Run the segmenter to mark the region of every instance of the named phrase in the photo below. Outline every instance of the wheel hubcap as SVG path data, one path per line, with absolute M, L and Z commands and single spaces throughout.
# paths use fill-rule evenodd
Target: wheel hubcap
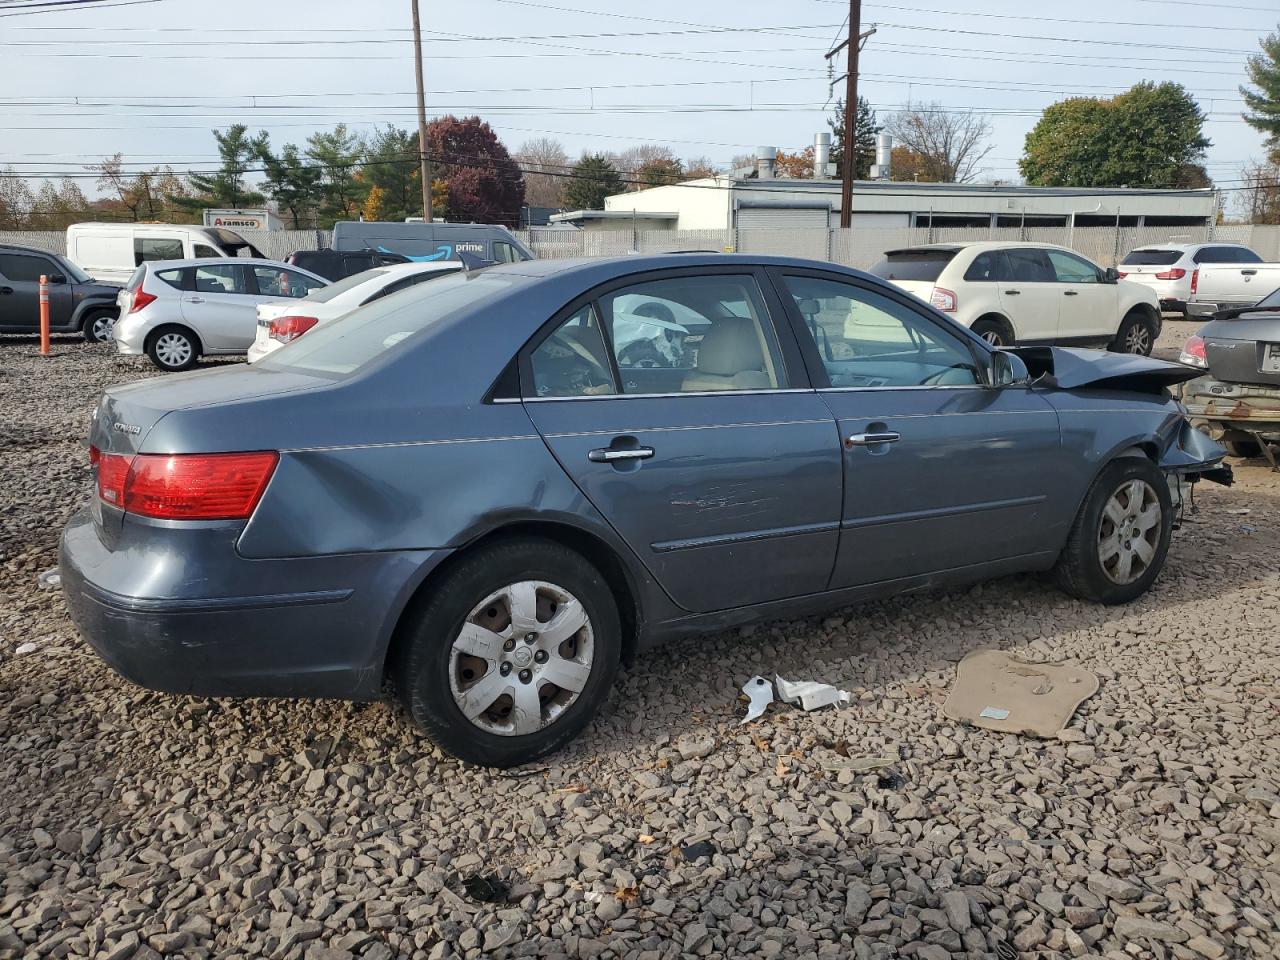
M 994 346 L 1003 346 L 1004 342 L 1002 337 L 998 331 L 990 330 L 982 334 L 983 339 L 990 344 Z
M 543 581 L 520 581 L 494 592 L 472 609 L 451 647 L 449 671 L 450 690 L 459 709 L 472 724 L 487 732 L 504 736 L 521 736 L 534 733 L 556 722 L 578 698 L 590 677 L 594 651 L 592 625 L 580 601 L 562 587 Z
M 103 316 L 94 320 L 91 330 L 92 335 L 96 341 L 103 342 L 107 340 L 112 326 L 112 320 L 108 317 Z
M 1154 558 L 1161 533 L 1162 511 L 1160 501 L 1151 485 L 1140 479 L 1125 481 L 1111 496 L 1104 509 L 1098 535 L 1098 557 L 1104 572 L 1114 583 L 1125 585 L 1134 582 L 1147 572 Z
M 188 362 L 192 355 L 192 348 L 190 342 L 183 336 L 171 333 L 163 335 L 156 341 L 156 354 L 164 365 L 172 367 L 180 366 Z
M 1128 352 L 1136 354 L 1146 354 L 1150 343 L 1150 337 L 1149 332 L 1144 325 L 1136 325 L 1128 331 L 1126 346 Z

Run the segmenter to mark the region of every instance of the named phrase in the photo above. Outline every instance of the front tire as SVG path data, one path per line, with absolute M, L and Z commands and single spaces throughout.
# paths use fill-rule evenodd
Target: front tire
M 1054 571 L 1059 586 L 1074 597 L 1110 605 L 1128 603 L 1147 591 L 1158 577 L 1167 554 L 1175 514 L 1165 478 L 1150 460 L 1135 457 L 1117 460 L 1108 465 L 1095 480 L 1080 509 Z
M 1231 456 L 1248 459 L 1261 457 L 1263 453 L 1260 442 L 1250 437 L 1232 437 L 1228 436 L 1222 440 L 1223 445 Z
M 85 340 L 90 343 L 105 343 L 110 338 L 111 326 L 116 318 L 116 312 L 111 310 L 97 310 L 89 313 L 82 323 L 81 332 Z
M 1011 347 L 1015 345 L 1015 340 L 1012 330 L 1008 324 L 1000 319 L 993 317 L 983 317 L 973 323 L 971 330 L 994 347 Z
M 200 345 L 194 334 L 185 328 L 176 326 L 165 326 L 154 331 L 148 339 L 146 345 L 146 351 L 155 366 L 164 372 L 177 372 L 189 369 L 198 362 L 200 355 Z
M 609 695 L 621 655 L 621 632 L 616 604 L 606 580 L 579 554 L 555 542 L 530 539 L 495 544 L 467 556 L 430 589 L 430 595 L 406 627 L 400 663 L 395 667 L 395 686 L 410 716 L 432 741 L 449 754 L 477 765 L 504 768 L 531 762 L 559 750 L 585 728 Z
M 1125 317 L 1110 348 L 1114 352 L 1150 356 L 1159 333 L 1154 322 L 1145 312 L 1133 311 Z

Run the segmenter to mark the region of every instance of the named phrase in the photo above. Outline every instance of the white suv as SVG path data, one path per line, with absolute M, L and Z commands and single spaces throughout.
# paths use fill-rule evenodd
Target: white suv
M 1167 243 L 1136 248 L 1126 255 L 1118 268 L 1120 277 L 1149 286 L 1155 291 L 1163 310 L 1186 313 L 1187 299 L 1196 292 L 1199 265 L 1233 263 L 1261 263 L 1263 258 L 1244 245 L 1224 243 L 1186 244 Z
M 119 316 L 111 331 L 120 354 L 147 355 L 161 371 L 182 371 L 194 365 L 202 355 L 244 355 L 254 340 L 257 322 L 256 309 L 259 303 L 302 298 L 312 290 L 328 285 L 328 281 L 308 271 L 263 259 L 197 259 L 143 262 L 118 296 Z
M 1114 268 L 1105 269 L 1067 248 L 1048 244 L 985 241 L 965 244 L 936 244 L 889 251 L 871 272 L 929 303 L 995 345 L 1042 343 L 1104 346 L 1115 351 L 1149 355 L 1161 329 L 1161 310 L 1155 293 L 1146 286 L 1119 279 Z

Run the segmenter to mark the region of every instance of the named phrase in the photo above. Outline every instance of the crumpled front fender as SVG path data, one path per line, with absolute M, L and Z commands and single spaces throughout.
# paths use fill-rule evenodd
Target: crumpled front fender
M 1159 458 L 1158 467 L 1167 473 L 1175 473 L 1190 481 L 1203 479 L 1229 486 L 1233 480 L 1231 466 L 1221 463 L 1227 452 L 1225 448 L 1200 430 L 1194 428 L 1189 421 L 1184 421 L 1174 441 L 1163 450 Z

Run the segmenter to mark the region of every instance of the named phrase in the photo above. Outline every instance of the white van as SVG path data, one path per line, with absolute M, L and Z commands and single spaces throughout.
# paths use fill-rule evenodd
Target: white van
M 156 223 L 109 223 L 88 222 L 73 224 L 67 228 L 66 245 L 68 258 L 95 279 L 125 285 L 140 264 L 149 261 L 241 256 L 262 258 L 262 254 L 240 235 L 224 228 Z

